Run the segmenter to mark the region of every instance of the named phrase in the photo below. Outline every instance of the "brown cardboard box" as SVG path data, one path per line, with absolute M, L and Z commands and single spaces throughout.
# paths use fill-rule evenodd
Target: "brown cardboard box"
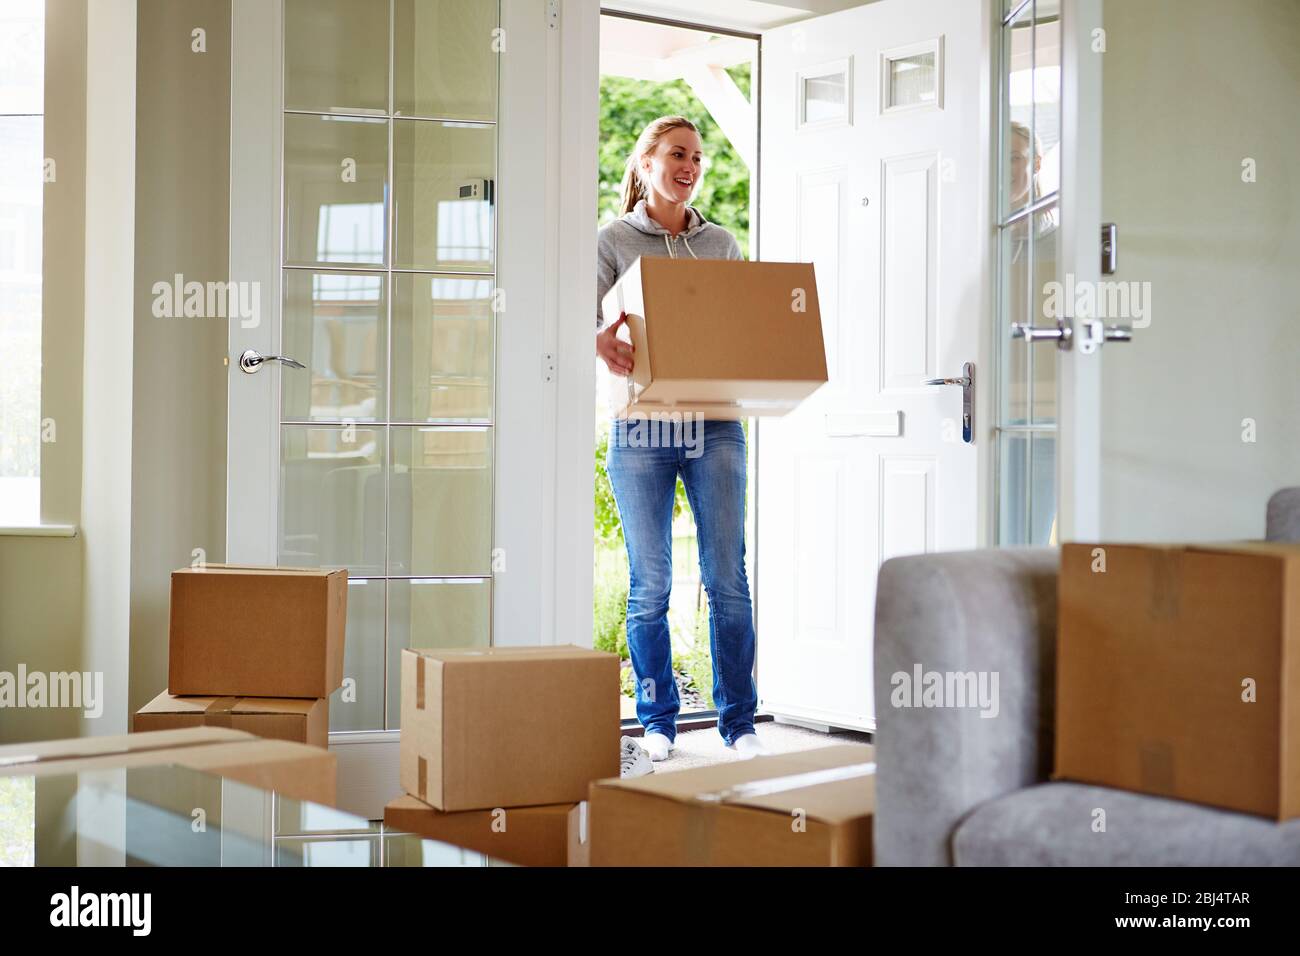
M 1059 588 L 1055 777 L 1192 801 L 1284 820 L 1300 815 L 1300 545 L 1232 543 L 1211 545 L 1166 546 L 1070 544 L 1063 546 Z
M 502 808 L 581 802 L 591 780 L 619 774 L 619 661 L 616 655 L 569 645 L 402 651 L 400 779 L 404 791 L 443 811 Z
M 626 779 L 615 778 L 594 782 L 590 787 L 591 866 L 866 866 L 871 864 L 871 835 L 875 785 L 874 747 L 849 744 Z
M 607 293 L 601 306 L 607 323 L 613 323 L 623 311 L 629 318 L 621 334 L 635 345 L 632 376 L 612 376 L 610 404 L 616 417 L 645 417 L 652 413 L 698 412 L 712 418 L 740 418 L 784 415 L 828 380 L 813 264 L 639 257 Z
M 570 866 L 585 865 L 587 843 L 582 828 L 586 812 L 585 804 L 564 804 L 451 812 L 443 812 L 407 794 L 394 800 L 385 807 L 384 822 L 387 827 L 483 853 L 494 858 L 526 866 Z
M 176 697 L 164 691 L 134 714 L 132 730 L 138 732 L 206 726 L 230 728 L 247 732 L 263 738 L 285 740 L 328 749 L 329 699 L 238 697 Z
M 347 588 L 347 571 L 336 570 L 211 564 L 177 570 L 172 573 L 168 691 L 175 695 L 326 698 L 342 684 Z
M 261 789 L 276 791 L 283 796 L 333 806 L 336 799 L 337 757 L 325 750 L 285 741 L 264 740 L 238 730 L 208 727 L 111 736 L 89 737 L 0 747 L 0 776 L 39 776 L 74 773 L 97 770 L 173 764 L 230 778 Z

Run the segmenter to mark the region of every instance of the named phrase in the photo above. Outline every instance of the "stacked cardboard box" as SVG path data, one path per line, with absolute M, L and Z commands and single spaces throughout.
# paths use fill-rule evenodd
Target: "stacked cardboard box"
M 477 850 L 498 859 L 528 865 L 584 865 L 589 845 L 584 833 L 586 794 L 593 780 L 619 775 L 619 663 L 617 655 L 571 646 L 406 650 L 402 653 L 400 776 L 405 796 L 387 805 L 384 822 L 394 828 Z
M 134 715 L 133 730 L 144 731 L 205 726 L 243 730 L 258 736 L 328 747 L 328 696 L 342 684 L 348 572 L 339 570 L 211 564 L 181 569 L 172 573 L 168 688 Z
M 1063 547 L 1059 587 L 1055 777 L 1190 801 L 1283 820 L 1300 816 L 1300 545 L 1261 542 L 1202 545 L 1067 544 Z

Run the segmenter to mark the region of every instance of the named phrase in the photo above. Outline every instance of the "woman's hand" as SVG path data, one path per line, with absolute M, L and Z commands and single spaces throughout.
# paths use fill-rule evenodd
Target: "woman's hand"
M 617 338 L 617 332 L 626 322 L 626 313 L 621 311 L 618 320 L 597 333 L 596 338 L 596 353 L 603 360 L 612 374 L 626 376 L 632 372 L 634 360 L 633 346 Z

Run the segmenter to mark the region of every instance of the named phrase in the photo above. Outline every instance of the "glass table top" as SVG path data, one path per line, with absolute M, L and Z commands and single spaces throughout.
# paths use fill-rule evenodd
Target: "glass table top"
M 177 766 L 151 766 L 54 775 L 0 777 L 0 866 L 466 867 L 513 865 L 477 852 L 398 831 L 333 808 L 288 798 L 225 778 Z

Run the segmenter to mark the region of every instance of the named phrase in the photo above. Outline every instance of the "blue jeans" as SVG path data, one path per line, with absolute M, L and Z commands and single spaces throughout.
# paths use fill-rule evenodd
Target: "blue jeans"
M 713 695 L 718 716 L 718 730 L 728 745 L 745 733 L 753 733 L 757 698 L 753 675 L 756 642 L 749 585 L 744 567 L 744 525 L 746 478 L 746 448 L 744 432 L 738 421 L 702 420 L 686 414 L 684 421 L 612 420 L 606 467 L 620 516 L 629 559 L 630 581 L 627 615 L 627 637 L 636 684 L 637 717 L 647 732 L 659 732 L 674 741 L 680 701 L 671 666 L 671 643 L 667 616 L 672 579 L 672 515 L 677 477 L 680 473 L 697 528 L 701 577 L 708 597 L 710 647 L 713 670 Z

